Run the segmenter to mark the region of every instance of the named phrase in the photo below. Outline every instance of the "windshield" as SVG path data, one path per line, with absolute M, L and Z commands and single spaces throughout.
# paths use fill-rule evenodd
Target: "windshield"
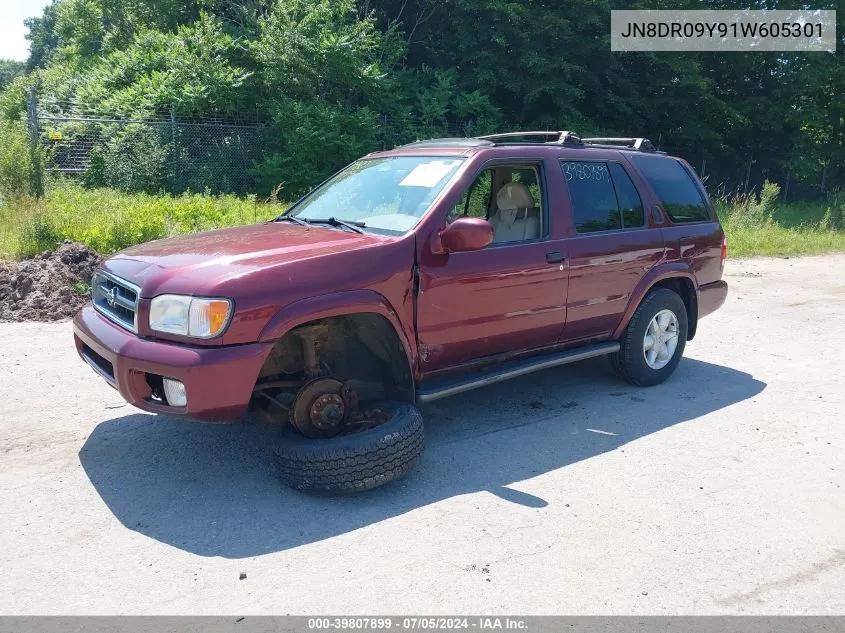
M 454 174 L 462 162 L 462 158 L 401 156 L 358 160 L 300 201 L 287 215 L 306 221 L 336 219 L 379 231 L 394 233 L 404 233 L 416 225 Z

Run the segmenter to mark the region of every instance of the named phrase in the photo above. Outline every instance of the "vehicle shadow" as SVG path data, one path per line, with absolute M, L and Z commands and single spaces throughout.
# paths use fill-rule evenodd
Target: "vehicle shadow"
M 280 551 L 339 535 L 453 496 L 486 490 L 509 502 L 540 508 L 548 506 L 544 499 L 506 487 L 510 484 L 607 452 L 633 440 L 683 422 L 693 423 L 702 416 L 759 394 L 767 385 L 742 371 L 685 358 L 670 381 L 649 389 L 632 388 L 611 378 L 603 358 L 565 367 L 555 368 L 424 406 L 428 448 L 420 466 L 403 480 L 364 494 L 336 497 L 304 494 L 285 488 L 278 479 L 269 448 L 279 430 L 259 422 L 231 425 L 210 425 L 139 413 L 113 419 L 99 424 L 79 452 L 81 464 L 103 501 L 126 527 L 164 543 L 203 556 L 242 558 Z

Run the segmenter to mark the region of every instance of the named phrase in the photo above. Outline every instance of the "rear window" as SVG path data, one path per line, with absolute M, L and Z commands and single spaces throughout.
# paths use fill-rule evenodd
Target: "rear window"
M 674 159 L 655 156 L 638 155 L 631 157 L 634 163 L 649 183 L 673 222 L 680 223 L 706 221 L 710 220 L 710 212 L 707 205 L 698 188 L 690 175 L 680 162 Z

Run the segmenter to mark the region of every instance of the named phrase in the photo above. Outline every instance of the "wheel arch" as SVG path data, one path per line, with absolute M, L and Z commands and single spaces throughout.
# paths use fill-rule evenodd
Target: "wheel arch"
M 612 336 L 614 340 L 621 337 L 634 313 L 644 299 L 654 288 L 663 287 L 671 290 L 680 296 L 686 306 L 688 325 L 688 331 L 687 340 L 692 340 L 697 330 L 698 314 L 698 286 L 694 275 L 691 269 L 687 264 L 680 262 L 674 262 L 653 269 L 642 279 L 633 292 L 623 317 Z
M 268 362 L 277 348 L 284 345 L 297 328 L 317 323 L 353 326 L 360 335 L 355 337 L 376 357 L 391 365 L 396 373 L 401 369 L 402 376 L 396 378 L 402 400 L 413 402 L 415 386 L 416 351 L 413 340 L 406 336 L 401 319 L 385 297 L 374 291 L 364 290 L 360 291 L 347 291 L 300 300 L 282 309 L 270 320 L 261 333 L 260 341 L 276 343 L 264 363 Z

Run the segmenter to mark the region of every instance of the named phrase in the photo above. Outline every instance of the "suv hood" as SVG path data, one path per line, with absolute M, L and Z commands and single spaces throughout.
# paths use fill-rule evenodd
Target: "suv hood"
M 185 292 L 189 294 L 203 294 L 226 281 L 246 275 L 254 271 L 289 262 L 315 258 L 343 251 L 353 251 L 389 241 L 388 237 L 317 226 L 306 227 L 284 222 L 269 222 L 262 224 L 225 229 L 154 241 L 126 249 L 109 258 L 103 265 L 106 270 L 141 287 L 143 297 L 151 297 L 164 292 Z

